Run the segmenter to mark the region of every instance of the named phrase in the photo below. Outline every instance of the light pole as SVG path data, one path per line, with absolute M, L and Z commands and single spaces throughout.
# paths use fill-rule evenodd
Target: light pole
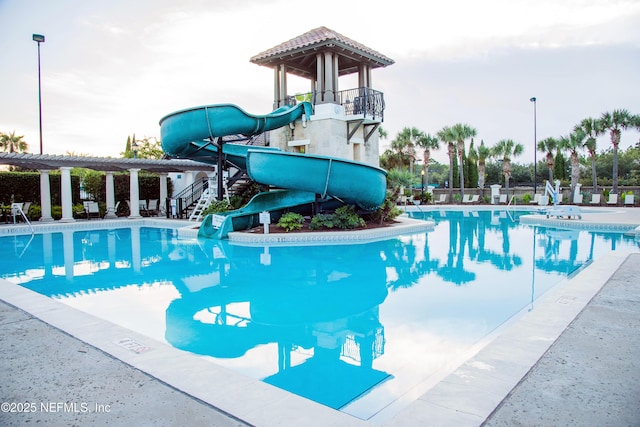
M 534 196 L 537 191 L 537 137 L 536 108 L 536 101 L 537 101 L 536 97 L 532 97 L 529 101 L 533 102 L 534 110 L 534 178 L 533 176 L 534 184 Z
M 421 204 L 424 199 L 424 187 L 425 183 L 424 182 L 425 175 L 425 171 L 424 168 L 421 172 Z
M 43 143 L 42 120 L 42 113 L 41 90 L 41 83 L 40 60 L 40 43 L 45 43 L 45 36 L 40 34 L 33 34 L 32 39 L 37 42 L 38 54 L 38 92 L 39 114 L 39 122 L 40 144 L 40 154 L 43 155 Z
M 137 153 L 138 145 L 135 140 L 134 140 L 131 146 L 133 153 L 133 158 L 136 159 L 137 157 Z

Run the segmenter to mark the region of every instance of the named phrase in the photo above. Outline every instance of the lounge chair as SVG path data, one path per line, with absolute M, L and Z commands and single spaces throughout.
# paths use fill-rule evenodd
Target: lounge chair
M 632 194 L 626 194 L 624 200 L 624 206 L 634 206 L 634 195 Z
M 471 203 L 471 195 L 469 194 L 465 194 L 463 197 L 462 202 L 463 204 L 467 204 Z
M 582 219 L 581 212 L 581 208 L 574 206 L 555 206 L 557 207 L 552 207 L 547 210 L 546 214 L 546 218 L 550 218 L 550 216 L 555 216 L 556 218 L 560 218 L 565 217 L 569 219 L 573 218 Z
M 607 205 L 612 205 L 617 206 L 618 202 L 618 194 L 610 193 L 607 201 Z
M 445 203 L 446 201 L 446 194 L 440 194 L 438 199 L 436 199 L 435 198 L 434 203 L 439 204 Z
M 533 198 L 529 203 L 532 204 L 540 204 L 541 196 L 541 194 L 536 193 Z
M 500 194 L 499 199 L 499 204 L 507 204 L 507 195 L 505 194 Z
M 583 196 L 581 193 L 577 193 L 575 194 L 574 195 L 573 204 L 579 205 L 583 203 Z
M 471 197 L 471 199 L 470 203 L 473 204 L 478 204 L 479 202 L 479 195 L 476 194 Z
M 595 193 L 593 194 L 592 195 L 591 200 L 589 203 L 592 205 L 600 205 L 601 203 L 601 195 L 596 193 Z

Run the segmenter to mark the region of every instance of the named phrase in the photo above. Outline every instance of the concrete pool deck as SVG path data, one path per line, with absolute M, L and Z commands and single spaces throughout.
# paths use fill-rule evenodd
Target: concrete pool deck
M 251 425 L 359 426 L 456 425 L 633 425 L 639 423 L 640 373 L 637 351 L 640 346 L 637 329 L 640 324 L 640 255 L 615 252 L 601 259 L 536 300 L 535 309 L 526 313 L 517 321 L 502 328 L 492 342 L 428 390 L 390 419 L 368 422 L 362 421 L 262 383 L 217 367 L 199 357 L 188 354 L 4 281 L 0 287 L 0 370 L 0 398 L 23 413 L 0 412 L 0 425 L 21 425 L 28 422 L 75 425 L 176 425 L 180 424 L 232 426 Z M 640 225 L 640 209 L 621 208 L 611 211 L 595 212 L 581 222 Z M 25 412 L 25 403 L 36 403 L 35 411 Z

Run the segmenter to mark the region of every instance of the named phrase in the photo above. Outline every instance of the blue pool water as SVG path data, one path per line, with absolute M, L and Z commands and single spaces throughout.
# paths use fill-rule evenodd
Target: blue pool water
M 621 234 L 560 230 L 518 224 L 518 212 L 494 211 L 435 211 L 411 215 L 435 221 L 434 230 L 375 242 L 345 245 L 246 247 L 219 241 L 181 239 L 173 229 L 139 227 L 0 237 L 0 277 L 137 332 L 207 358 L 216 363 L 361 418 L 383 417 L 390 410 L 408 403 L 485 342 L 487 336 L 525 310 L 535 309 L 535 299 L 585 264 L 612 250 L 638 249 L 638 242 Z

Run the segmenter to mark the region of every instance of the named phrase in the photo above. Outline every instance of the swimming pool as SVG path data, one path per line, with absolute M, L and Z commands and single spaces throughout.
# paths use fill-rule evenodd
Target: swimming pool
M 6 237 L 0 239 L 0 276 L 110 321 L 190 352 L 202 355 L 222 365 L 364 419 L 384 417 L 419 393 L 479 347 L 489 335 L 522 311 L 534 307 L 536 298 L 585 263 L 612 249 L 638 248 L 636 243 L 620 234 L 574 232 L 519 225 L 517 213 L 502 211 L 469 212 L 441 211 L 424 214 L 436 222 L 435 230 L 374 242 L 350 245 L 245 247 L 226 242 L 179 239 L 175 230 L 141 227 L 82 231 Z

